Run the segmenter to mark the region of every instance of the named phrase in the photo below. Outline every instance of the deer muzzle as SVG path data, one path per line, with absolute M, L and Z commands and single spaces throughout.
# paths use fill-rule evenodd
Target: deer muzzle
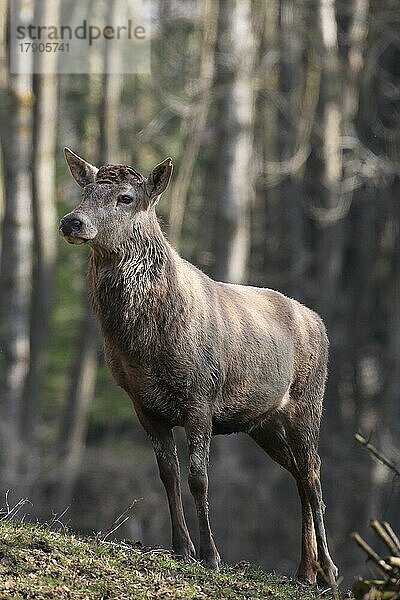
M 61 219 L 59 226 L 59 232 L 69 244 L 80 244 L 85 243 L 93 239 L 97 234 L 97 229 L 93 226 L 85 215 L 76 213 L 69 213 Z

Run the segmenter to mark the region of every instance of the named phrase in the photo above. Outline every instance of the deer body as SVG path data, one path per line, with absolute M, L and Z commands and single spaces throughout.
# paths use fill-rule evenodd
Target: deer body
M 323 326 L 316 315 L 295 301 L 271 290 L 215 282 L 178 256 L 163 239 L 162 245 L 163 259 L 150 285 L 143 294 L 127 257 L 105 260 L 93 254 L 89 272 L 89 283 L 94 306 L 102 325 L 105 340 L 107 362 L 116 380 L 143 410 L 164 421 L 171 427 L 184 425 L 192 399 L 198 397 L 206 398 L 212 408 L 213 429 L 215 433 L 247 432 L 276 411 L 286 408 L 290 401 L 289 387 L 304 375 L 296 370 L 296 363 L 310 362 L 321 344 L 326 343 Z M 153 267 L 142 260 L 142 268 L 137 269 L 139 278 Z M 135 263 L 136 254 L 134 249 L 130 260 Z M 296 362 L 296 352 L 304 354 Z
M 305 306 L 272 290 L 215 282 L 179 256 L 168 243 L 160 230 L 153 206 L 168 182 L 172 168 L 167 161 L 158 166 L 146 180 L 130 167 L 106 166 L 98 170 L 67 150 L 66 157 L 72 173 L 90 197 L 61 221 L 61 233 L 72 243 L 88 242 L 92 248 L 88 278 L 91 298 L 103 331 L 106 361 L 115 380 L 131 397 L 138 417 L 151 439 L 168 498 L 171 516 L 173 548 L 178 555 L 189 556 L 195 551 L 185 522 L 180 493 L 179 468 L 172 430 L 177 425 L 186 429 L 189 452 L 189 483 L 197 508 L 200 533 L 200 558 L 206 565 L 217 568 L 220 559 L 213 540 L 208 515 L 208 486 L 207 469 L 211 436 L 218 433 L 246 432 L 272 457 L 289 470 L 296 479 L 302 504 L 302 554 L 298 577 L 315 582 L 317 558 L 331 580 L 338 573 L 329 555 L 323 523 L 323 506 L 319 478 L 318 436 L 327 363 L 328 343 L 322 320 Z M 125 226 L 129 196 L 136 200 L 135 219 Z M 118 222 L 118 244 L 115 233 L 108 232 L 102 213 Z

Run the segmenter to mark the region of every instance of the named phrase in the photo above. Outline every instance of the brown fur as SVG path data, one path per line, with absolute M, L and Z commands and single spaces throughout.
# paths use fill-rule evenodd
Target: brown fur
M 151 438 L 170 506 L 174 551 L 186 557 L 194 552 L 183 514 L 179 483 L 179 468 L 172 431 L 175 426 L 184 426 L 187 435 L 190 461 L 189 482 L 197 508 L 200 532 L 200 558 L 207 565 L 218 568 L 219 558 L 209 526 L 207 496 L 207 468 L 210 438 L 215 433 L 246 432 L 274 459 L 290 471 L 296 480 L 302 505 L 302 553 L 298 577 L 315 582 L 317 558 L 331 580 L 338 573 L 329 555 L 325 534 L 317 448 L 328 355 L 328 342 L 324 326 L 318 315 L 296 301 L 273 290 L 215 282 L 179 256 L 162 236 L 153 207 L 169 181 L 172 168 L 168 160 L 156 167 L 147 179 L 129 167 L 108 165 L 98 170 L 67 150 L 66 155 L 72 174 L 84 188 L 84 199 L 81 205 L 61 222 L 61 230 L 70 242 L 89 242 L 92 249 L 89 272 L 89 284 L 93 305 L 103 331 L 107 364 L 115 380 L 130 395 L 140 421 Z M 70 231 L 73 219 L 81 221 L 79 231 Z M 126 207 L 124 194 L 130 194 L 134 201 Z

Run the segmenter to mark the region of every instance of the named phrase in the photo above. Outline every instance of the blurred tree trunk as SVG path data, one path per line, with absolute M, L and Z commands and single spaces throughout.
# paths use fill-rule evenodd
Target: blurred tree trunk
M 3 3 L 0 7 L 0 100 L 2 104 L 5 100 L 5 96 L 7 88 L 7 43 L 6 38 L 7 16 L 7 3 Z M 5 191 L 4 189 L 5 183 L 4 162 L 3 151 L 1 147 L 1 136 L 0 139 L 0 254 L 2 245 L 1 243 L 2 227 L 1 227 L 3 219 L 5 206 Z M 1 264 L 1 253 L 0 255 L 0 266 Z
M 254 88 L 253 71 L 257 46 L 252 21 L 252 3 L 248 0 L 222 1 L 220 3 L 216 57 L 217 70 L 215 83 L 217 98 L 217 110 L 215 128 L 215 183 L 214 200 L 217 204 L 216 225 L 214 245 L 215 260 L 214 273 L 216 279 L 238 283 L 246 280 L 247 261 L 249 248 L 249 206 L 253 199 L 254 168 L 253 160 Z
M 296 156 L 307 155 L 304 145 L 300 146 L 299 131 L 305 118 L 302 104 L 304 84 L 307 76 L 304 68 L 303 59 L 304 52 L 301 26 L 303 15 L 303 8 L 291 0 L 281 0 L 280 60 L 280 92 L 285 100 L 279 123 L 281 135 L 280 141 L 281 149 L 280 155 L 281 164 L 277 166 L 282 173 L 281 194 L 279 215 L 281 244 L 280 252 L 283 259 L 281 267 L 282 273 L 287 273 L 279 287 L 288 294 L 301 300 L 303 291 L 301 273 L 304 263 L 304 226 L 301 179 L 298 175 L 299 169 L 297 165 Z
M 97 370 L 97 360 L 98 342 L 96 325 L 91 307 L 85 295 L 85 314 L 81 322 L 78 350 L 75 363 L 71 373 L 71 382 L 68 393 L 66 409 L 62 425 L 61 442 L 60 449 L 62 457 L 62 468 L 57 488 L 57 500 L 56 505 L 58 510 L 62 510 L 71 504 L 73 497 L 75 485 L 80 473 L 82 460 L 85 448 L 89 411 L 94 395 Z
M 369 0 L 353 0 L 353 10 L 351 23 L 348 34 L 349 42 L 349 46 L 347 60 L 347 67 L 345 71 L 345 87 L 343 97 L 343 117 L 347 135 L 355 133 L 355 118 L 357 114 L 359 102 L 360 84 L 360 78 L 365 60 L 364 52 L 368 33 L 369 5 Z
M 334 0 L 319 0 L 319 20 L 321 36 L 322 60 L 323 70 L 322 75 L 323 83 L 322 104 L 321 108 L 322 114 L 322 154 L 323 158 L 322 173 L 322 202 L 319 256 L 319 300 L 320 310 L 329 325 L 331 324 L 338 294 L 338 284 L 342 266 L 343 252 L 343 232 L 341 220 L 342 216 L 341 209 L 344 198 L 342 190 L 342 112 L 341 108 L 340 65 L 338 51 L 337 26 Z
M 33 90 L 35 98 L 33 121 L 33 160 L 32 171 L 34 255 L 30 341 L 30 365 L 24 393 L 24 436 L 27 444 L 31 445 L 35 435 L 35 430 L 47 365 L 49 326 L 57 248 L 57 217 L 56 212 L 55 157 L 57 130 L 58 92 L 58 75 L 54 73 L 40 73 L 33 76 Z M 37 4 L 38 22 L 50 22 L 56 27 L 59 21 L 60 0 L 46 0 Z M 34 56 L 40 71 L 52 71 L 56 69 L 57 61 L 57 52 L 39 52 Z
M 399 228 L 400 218 L 400 210 L 398 201 L 400 190 L 400 178 L 398 175 L 393 182 L 393 204 L 391 216 L 393 223 L 397 223 L 397 229 L 395 233 L 395 238 L 392 251 L 389 281 L 389 304 L 390 310 L 387 328 L 387 343 L 384 369 L 386 372 L 386 388 L 385 417 L 387 428 L 387 433 L 393 437 L 393 446 L 395 446 L 395 441 L 399 439 L 400 419 L 400 405 L 399 401 L 400 389 L 400 300 L 400 232 Z
M 66 405 L 59 435 L 59 453 L 62 466 L 56 490 L 56 504 L 57 510 L 62 510 L 71 504 L 75 486 L 81 470 L 81 465 L 85 449 L 89 412 L 94 396 L 98 362 L 97 360 L 98 342 L 96 323 L 88 297 L 86 284 L 82 295 L 83 313 L 82 320 L 77 333 L 77 352 L 71 372 L 69 388 L 67 394 Z M 103 88 L 103 82 L 100 75 L 94 74 L 88 74 L 88 90 L 83 114 L 80 146 L 82 155 L 94 163 L 98 163 L 100 154 L 98 133 L 102 116 L 101 92 Z M 106 123 L 102 125 L 107 131 L 110 127 L 109 117 Z M 105 113 L 108 118 L 111 113 Z M 107 95 L 106 89 L 103 95 Z M 95 121 L 93 115 L 97 115 Z
M 204 8 L 203 23 L 203 38 L 201 46 L 199 81 L 199 91 L 198 98 L 195 102 L 193 111 L 191 110 L 185 122 L 186 138 L 185 149 L 183 153 L 179 170 L 171 190 L 171 195 L 169 217 L 169 236 L 172 243 L 178 248 L 180 239 L 185 208 L 187 201 L 187 194 L 204 132 L 208 114 L 214 73 L 216 36 L 217 32 L 218 12 L 218 0 L 206 0 L 203 4 Z
M 69 505 L 73 499 L 74 489 L 81 470 L 81 465 L 85 449 L 90 406 L 94 397 L 98 363 L 97 354 L 99 346 L 97 332 L 97 324 L 85 289 L 84 311 L 78 343 L 79 351 L 72 371 L 65 418 L 63 425 L 64 429 L 61 433 L 60 448 L 64 457 L 62 474 L 58 489 L 57 508 L 62 509 Z M 97 146 L 97 157 L 93 155 L 93 139 L 92 124 L 84 129 L 87 135 L 83 136 L 87 143 L 83 144 L 82 153 L 96 164 L 116 163 L 120 160 L 119 131 L 118 119 L 120 110 L 120 101 L 123 79 L 120 75 L 113 74 L 114 66 L 118 60 L 118 44 L 114 43 L 108 49 L 106 45 L 104 57 L 104 72 L 101 86 L 102 98 L 98 112 L 100 135 Z M 97 75 L 91 75 L 89 84 L 88 113 L 99 100 L 98 79 Z M 118 22 L 118 15 L 122 5 L 119 1 L 108 5 L 107 23 Z
M 362 384 L 362 374 L 364 361 L 370 359 L 371 347 L 371 333 L 367 325 L 373 313 L 373 301 L 371 269 L 374 259 L 375 249 L 374 222 L 376 218 L 374 200 L 368 189 L 365 192 L 366 203 L 362 207 L 357 207 L 353 210 L 354 216 L 350 221 L 352 227 L 350 237 L 354 255 L 357 259 L 357 267 L 354 274 L 348 305 L 349 325 L 352 330 L 352 336 L 348 343 L 354 367 L 354 375 L 353 390 L 355 407 L 352 422 L 349 421 L 349 415 L 343 410 L 345 425 L 355 430 L 363 426 L 364 414 L 370 413 L 370 406 L 371 398 L 368 399 Z M 353 12 L 348 33 L 349 44 L 344 81 L 342 114 L 344 134 L 353 139 L 355 144 L 359 143 L 356 128 L 356 122 L 359 100 L 359 81 L 364 62 L 363 49 L 368 30 L 368 18 L 369 4 L 368 0 L 353 0 Z M 341 362 L 348 362 L 348 356 L 344 355 Z M 344 161 L 344 180 L 346 177 L 346 161 Z M 363 239 L 364 243 L 359 245 L 359 239 Z M 368 469 L 373 464 L 366 462 Z M 344 404 L 348 401 L 345 397 Z
M 316 217 L 316 232 L 317 236 L 315 248 L 316 258 L 315 305 L 326 324 L 330 341 L 330 366 L 327 390 L 326 417 L 331 432 L 341 429 L 341 415 L 337 408 L 339 404 L 338 385 L 340 370 L 340 351 L 339 332 L 342 305 L 339 301 L 342 290 L 343 253 L 345 238 L 342 209 L 347 198 L 342 186 L 343 173 L 342 154 L 342 117 L 341 76 L 335 7 L 333 0 L 320 0 L 317 15 L 317 21 L 319 25 L 319 43 L 322 69 L 321 78 L 321 93 L 319 102 L 320 127 L 318 144 L 315 149 L 313 169 L 314 188 Z
M 120 159 L 119 156 L 120 149 L 118 119 L 120 108 L 120 99 L 123 82 L 123 76 L 114 73 L 119 63 L 119 48 L 118 43 L 112 43 L 109 48 L 105 46 L 104 63 L 103 88 L 101 111 L 101 115 L 99 120 L 100 126 L 100 154 L 99 158 L 100 164 L 113 163 L 118 163 Z M 109 3 L 107 7 L 107 23 L 119 24 L 123 15 L 123 8 L 121 0 L 116 0 L 112 3 Z
M 254 3 L 246 0 L 220 0 L 220 7 L 215 62 L 216 69 L 214 85 L 215 102 L 213 142 L 214 162 L 206 176 L 210 181 L 211 200 L 216 206 L 213 247 L 215 260 L 212 273 L 216 279 L 236 283 L 245 283 L 247 277 L 248 257 L 250 249 L 250 208 L 254 200 L 254 179 L 256 168 L 254 157 L 255 80 L 254 71 L 262 29 L 256 21 L 259 11 L 253 13 Z M 232 436 L 218 436 L 213 441 L 212 475 L 223 482 L 228 472 L 240 472 L 245 458 L 242 439 Z M 223 519 L 220 497 L 215 499 L 215 522 L 223 522 L 222 530 L 230 529 L 228 521 Z M 236 541 L 248 528 L 248 523 L 243 520 L 236 536 Z
M 261 39 L 260 50 L 260 59 L 257 68 L 260 72 L 260 87 L 257 94 L 256 101 L 254 135 L 254 152 L 258 166 L 256 176 L 255 194 L 251 226 L 252 233 L 251 240 L 251 257 L 250 261 L 252 268 L 249 280 L 257 285 L 267 285 L 273 264 L 272 255 L 276 249 L 278 232 L 276 223 L 278 219 L 278 210 L 280 195 L 279 183 L 266 172 L 268 164 L 279 165 L 279 113 L 278 109 L 279 99 L 279 0 L 271 0 L 266 11 L 264 2 L 259 3 L 259 23 Z
M 26 74 L 9 75 L 7 86 L 1 90 L 2 99 L 1 137 L 4 160 L 6 201 L 3 227 L 1 261 L 1 297 L 0 301 L 2 320 L 2 371 L 0 377 L 2 423 L 1 432 L 2 473 L 1 478 L 3 486 L 14 487 L 21 482 L 22 472 L 21 456 L 24 442 L 21 429 L 24 384 L 29 365 L 29 339 L 32 254 L 32 226 L 30 166 L 32 161 L 32 75 L 29 68 L 29 55 L 19 56 L 20 65 L 24 64 Z M 22 15 L 22 0 L 14 7 Z M 32 18 L 25 10 L 26 19 Z

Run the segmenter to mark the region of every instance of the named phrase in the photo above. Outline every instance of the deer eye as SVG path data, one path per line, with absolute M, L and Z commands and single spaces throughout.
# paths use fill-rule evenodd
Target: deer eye
M 118 198 L 118 203 L 121 204 L 130 204 L 133 202 L 133 198 L 131 196 L 127 195 L 120 195 Z

